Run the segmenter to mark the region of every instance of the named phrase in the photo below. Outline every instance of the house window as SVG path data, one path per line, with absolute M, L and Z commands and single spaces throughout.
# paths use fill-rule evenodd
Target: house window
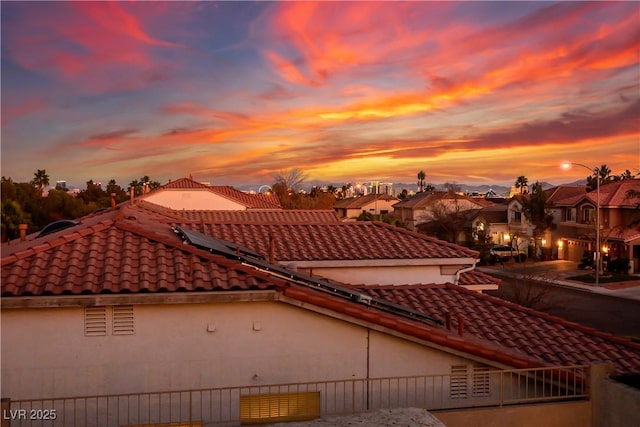
M 571 222 L 575 222 L 576 220 L 576 209 L 574 208 L 565 208 L 564 212 L 564 216 L 563 220 L 566 221 Z
M 84 336 L 107 336 L 110 329 L 112 335 L 132 335 L 135 333 L 134 322 L 134 309 L 133 305 L 126 305 L 122 306 L 105 306 L 85 307 L 84 316 Z
M 473 371 L 473 379 L 472 392 L 474 397 L 484 397 L 490 395 L 490 382 L 489 367 L 483 366 L 475 366 Z
M 594 218 L 594 209 L 591 207 L 584 207 L 582 210 L 582 215 L 581 222 L 584 224 L 588 224 L 592 222 Z
M 518 211 L 514 211 L 514 221 L 517 222 L 522 222 L 522 212 Z
M 468 369 L 466 365 L 455 365 L 451 367 L 450 386 L 450 399 L 466 399 L 468 396 L 468 382 L 467 369 Z

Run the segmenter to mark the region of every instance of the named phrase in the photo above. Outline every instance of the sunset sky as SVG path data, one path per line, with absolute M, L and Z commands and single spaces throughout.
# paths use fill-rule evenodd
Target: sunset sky
M 561 171 L 563 159 L 596 167 L 605 162 L 616 174 L 640 169 L 640 2 L 523 2 L 328 2 L 165 2 L 156 3 L 92 2 L 1 2 L 2 83 L 2 175 L 19 182 L 31 180 L 36 169 L 46 169 L 52 182 L 60 179 L 82 187 L 88 179 L 105 182 L 112 178 L 123 186 L 145 174 L 162 183 L 185 176 L 215 184 L 270 184 L 278 171 L 298 167 L 312 179 L 340 183 L 374 180 L 415 183 L 418 170 L 425 170 L 429 183 L 512 184 L 518 176 L 559 184 L 586 177 L 587 170 Z

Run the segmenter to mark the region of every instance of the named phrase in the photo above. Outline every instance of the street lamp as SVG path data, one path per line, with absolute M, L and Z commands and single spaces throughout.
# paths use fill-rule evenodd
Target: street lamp
M 565 162 L 560 166 L 565 170 L 569 170 L 573 166 L 579 166 L 584 168 L 588 170 L 596 175 L 597 192 L 596 207 L 596 267 L 595 284 L 597 288 L 599 286 L 600 268 L 601 255 L 600 240 L 600 213 L 599 215 L 600 207 L 600 179 L 599 172 L 597 168 L 591 168 L 583 164 L 570 162 Z

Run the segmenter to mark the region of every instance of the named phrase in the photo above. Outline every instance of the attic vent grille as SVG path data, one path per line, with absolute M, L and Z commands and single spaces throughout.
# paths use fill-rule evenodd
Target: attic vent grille
M 135 331 L 134 326 L 134 316 L 133 305 L 127 305 L 125 306 L 113 306 L 112 319 L 113 323 L 112 326 L 113 332 L 112 330 L 113 335 L 133 335 Z
M 451 367 L 450 388 L 450 399 L 466 399 L 468 396 L 468 386 L 467 365 L 455 365 Z
M 489 367 L 483 366 L 475 366 L 473 376 L 473 397 L 484 397 L 490 395 L 490 380 Z
M 85 307 L 84 316 L 84 332 L 85 336 L 107 336 L 107 321 L 106 306 L 99 306 L 97 307 Z

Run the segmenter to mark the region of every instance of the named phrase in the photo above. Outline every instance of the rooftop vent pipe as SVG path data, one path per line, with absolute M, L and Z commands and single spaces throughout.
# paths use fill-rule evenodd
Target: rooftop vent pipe
M 19 224 L 19 227 L 20 241 L 26 241 L 26 238 L 28 226 L 27 224 Z

